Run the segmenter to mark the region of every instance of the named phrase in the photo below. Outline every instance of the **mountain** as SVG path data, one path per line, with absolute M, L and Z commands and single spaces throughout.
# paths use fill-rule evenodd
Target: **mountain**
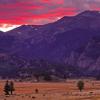
M 56 22 L 50 24 L 37 26 L 33 25 L 24 25 L 17 28 L 13 30 L 6 33 L 7 35 L 15 37 L 14 38 L 14 39 L 16 38 L 15 42 L 12 48 L 16 48 L 14 49 L 16 50 L 12 49 L 11 53 L 12 52 L 13 52 L 17 55 L 20 55 L 25 57 L 29 59 L 36 58 L 41 58 L 56 61 L 64 61 L 64 60 L 70 53 L 78 48 L 87 44 L 88 42 L 92 37 L 100 35 L 100 13 L 96 11 L 86 11 L 82 13 L 73 17 L 64 17 Z M 14 42 L 13 40 L 12 43 Z
M 56 80 L 59 80 L 60 78 L 62 79 L 70 77 L 78 77 L 83 75 L 80 69 L 80 68 L 77 67 L 76 69 L 74 66 L 68 66 L 64 64 L 56 63 L 49 62 L 42 59 L 38 60 L 40 59 L 27 60 L 23 58 L 15 56 L 16 55 L 12 55 L 10 56 L 4 56 L 0 57 L 0 76 L 1 76 L 4 78 L 2 79 L 7 78 L 15 78 L 22 79 L 20 78 L 24 79 L 23 78 L 27 79 L 25 78 L 31 78 L 32 80 L 33 76 L 35 78 L 40 78 L 38 77 L 42 78 L 40 77 L 45 78 L 47 76 L 52 77 L 53 75 L 53 79 L 55 76 Z
M 92 53 L 88 53 L 88 49 L 90 51 L 94 50 L 94 47 L 90 48 L 92 47 L 88 46 L 89 42 L 92 46 L 91 42 L 90 42 L 93 37 L 99 37 L 100 35 L 100 12 L 98 11 L 86 11 L 74 16 L 70 17 L 66 17 L 66 16 L 56 22 L 44 25 L 23 25 L 17 28 L 3 34 L 2 37 L 0 34 L 0 55 L 6 56 L 15 55 L 19 57 L 21 57 L 27 60 L 38 59 L 42 59 L 51 62 L 56 63 L 60 63 L 64 64 L 64 63 L 72 65 L 79 66 L 83 68 L 86 66 L 86 62 L 84 66 L 84 62 L 81 59 L 83 59 L 83 58 L 88 62 L 86 55 L 83 55 L 87 53 L 88 54 L 92 54 Z M 99 54 L 95 52 L 94 51 L 93 58 L 93 59 Z M 98 59 L 96 63 L 97 65 L 99 62 L 99 56 Z M 90 67 L 90 66 L 91 65 L 87 66 Z M 99 47 L 98 50 L 99 52 Z
M 82 52 L 79 52 L 79 50 L 77 50 L 71 53 L 71 54 L 66 63 L 68 63 L 70 65 L 74 66 L 78 66 L 86 71 L 85 72 L 84 74 L 90 74 L 92 76 L 99 75 L 100 71 L 100 37 L 93 37 L 84 48 L 84 49 L 81 50 L 81 47 L 80 50 Z

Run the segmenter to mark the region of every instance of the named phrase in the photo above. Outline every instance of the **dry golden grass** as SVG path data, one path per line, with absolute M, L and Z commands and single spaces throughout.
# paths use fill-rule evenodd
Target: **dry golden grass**
M 27 100 L 100 100 L 100 81 L 85 81 L 85 89 L 81 93 L 77 88 L 77 80 L 69 80 L 69 81 L 62 83 L 39 83 L 23 82 L 15 82 L 15 86 L 16 92 L 15 90 L 14 95 L 11 96 L 7 96 L 7 98 L 4 94 L 3 89 L 5 82 L 6 81 L 0 81 L 0 100 L 24 100 L 22 99 Z M 39 93 L 35 93 L 35 91 L 36 87 L 39 91 Z

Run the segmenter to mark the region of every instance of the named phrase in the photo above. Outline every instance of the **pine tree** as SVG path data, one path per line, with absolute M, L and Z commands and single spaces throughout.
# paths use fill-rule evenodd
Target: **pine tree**
M 6 81 L 6 83 L 4 87 L 4 89 L 5 95 L 9 95 L 10 88 L 9 83 L 9 81 Z
M 79 87 L 80 93 L 84 88 L 84 82 L 83 81 L 79 81 L 77 84 L 78 89 Z
M 13 93 L 14 90 L 15 92 L 14 85 L 14 84 L 11 80 L 10 84 L 10 88 L 11 96 Z

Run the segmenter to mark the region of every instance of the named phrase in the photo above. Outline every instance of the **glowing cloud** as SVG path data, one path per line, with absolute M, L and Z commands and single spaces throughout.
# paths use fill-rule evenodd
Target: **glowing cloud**
M 8 24 L 13 25 L 13 27 L 15 27 L 14 25 L 31 24 L 44 24 L 55 21 L 56 20 L 59 18 L 63 17 L 64 16 L 71 16 L 76 14 L 82 11 L 87 10 L 100 10 L 100 0 L 0 0 L 0 21 L 1 25 L 2 29 L 1 27 L 2 30 L 6 28 L 6 27 L 4 28 L 5 25 Z M 4 23 L 4 26 L 3 25 Z

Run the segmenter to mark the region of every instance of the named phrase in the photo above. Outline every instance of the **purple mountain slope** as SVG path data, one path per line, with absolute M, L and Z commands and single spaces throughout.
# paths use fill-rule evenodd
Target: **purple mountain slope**
M 39 59 L 43 59 L 58 62 L 65 62 L 68 57 L 70 56 L 71 52 L 76 50 L 81 47 L 87 45 L 88 42 L 92 37 L 100 35 L 100 13 L 97 11 L 86 11 L 78 15 L 71 17 L 64 17 L 56 22 L 45 25 L 41 25 L 37 26 L 33 25 L 23 25 L 15 29 L 5 33 L 5 36 L 1 37 L 0 38 L 0 52 L 5 53 L 9 55 L 14 54 L 30 59 L 35 59 L 35 58 Z

